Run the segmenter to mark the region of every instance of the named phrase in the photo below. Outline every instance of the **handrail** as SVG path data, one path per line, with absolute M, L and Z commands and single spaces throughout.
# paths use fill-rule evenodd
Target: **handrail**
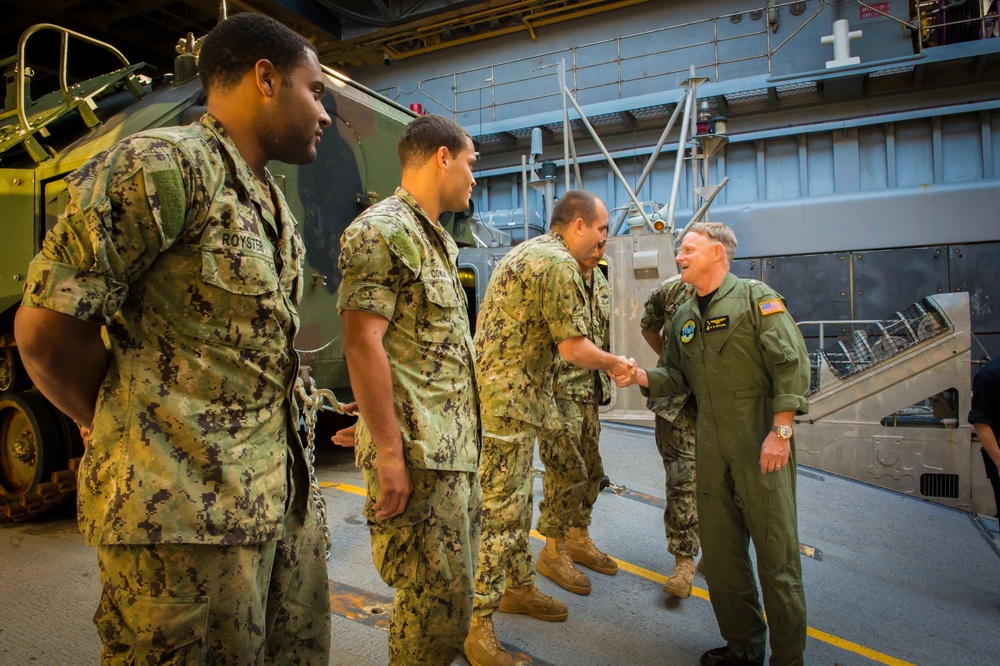
M 799 327 L 807 325 L 819 325 L 819 346 L 821 351 L 824 345 L 824 336 L 825 324 L 835 324 L 842 325 L 847 324 L 851 325 L 862 324 L 870 324 L 877 323 L 882 320 L 814 320 L 810 321 L 802 321 L 796 322 Z
M 33 128 L 27 118 L 26 108 L 30 105 L 30 100 L 25 99 L 25 50 L 28 39 L 34 34 L 43 30 L 51 30 L 60 34 L 60 55 L 59 78 L 60 90 L 68 103 L 73 101 L 67 85 L 68 51 L 69 37 L 74 37 L 80 40 L 105 49 L 111 53 L 120 60 L 124 67 L 128 67 L 130 63 L 124 55 L 111 45 L 71 30 L 47 23 L 32 25 L 22 35 L 18 43 L 16 82 L 16 108 L 0 114 L 0 121 L 17 115 L 22 128 L 22 133 L 31 132 Z M 12 60 L 8 58 L 3 62 L 8 63 Z

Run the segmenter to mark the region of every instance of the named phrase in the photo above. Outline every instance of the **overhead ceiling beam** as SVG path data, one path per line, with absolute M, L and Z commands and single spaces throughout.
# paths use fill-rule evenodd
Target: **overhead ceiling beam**
M 352 38 L 331 46 L 320 54 L 323 63 L 344 62 L 354 64 L 379 64 L 386 53 L 397 60 L 498 36 L 526 31 L 537 42 L 536 29 L 566 21 L 642 4 L 651 0 L 513 0 L 500 3 L 481 3 L 474 6 L 446 11 L 432 16 Z M 446 32 L 455 34 L 458 28 L 470 28 L 469 36 L 450 39 L 442 39 Z M 415 48 L 409 46 L 414 43 L 421 44 Z M 507 25 L 499 23 L 504 18 Z

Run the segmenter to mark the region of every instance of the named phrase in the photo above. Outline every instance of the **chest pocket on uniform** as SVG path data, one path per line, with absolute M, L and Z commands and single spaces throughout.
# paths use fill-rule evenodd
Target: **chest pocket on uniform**
M 192 285 L 189 305 L 195 317 L 193 329 L 194 337 L 231 346 L 262 349 L 270 345 L 280 332 L 274 316 L 278 295 L 278 279 L 274 262 L 270 258 L 257 253 L 226 248 L 203 248 L 201 252 L 201 281 Z
M 458 308 L 464 305 L 452 281 L 444 279 L 425 279 L 420 281 L 424 294 L 424 307 L 417 317 L 415 324 L 417 337 L 425 341 L 439 343 L 456 343 L 462 340 L 464 329 L 459 320 Z
M 735 341 L 748 340 L 754 335 L 752 323 L 744 312 L 731 316 L 725 328 L 710 331 L 706 333 L 702 332 L 706 349 L 716 355 L 720 354 Z

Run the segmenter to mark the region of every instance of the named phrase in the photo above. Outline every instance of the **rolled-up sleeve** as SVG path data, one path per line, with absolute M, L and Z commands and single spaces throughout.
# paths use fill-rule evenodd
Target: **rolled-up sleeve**
M 588 325 L 589 318 L 587 300 L 581 275 L 569 262 L 555 264 L 546 271 L 545 278 L 538 287 L 542 315 L 546 321 L 551 335 L 556 344 L 564 340 L 582 336 L 593 338 Z
M 343 277 L 338 293 L 337 310 L 341 314 L 346 310 L 370 312 L 391 320 L 395 309 L 403 271 L 413 269 L 408 267 L 410 248 L 399 247 L 405 243 L 399 235 L 385 229 L 375 220 L 363 220 L 348 227 L 342 238 L 339 264 Z
M 184 184 L 188 168 L 173 145 L 160 139 L 140 138 L 120 143 L 65 178 L 70 202 L 53 229 L 47 234 L 40 251 L 29 266 L 22 304 L 32 307 L 42 307 L 97 323 L 106 323 L 121 307 L 128 295 L 130 285 L 184 229 L 189 202 Z
M 761 315 L 759 306 L 753 313 L 758 318 L 759 343 L 764 362 L 771 376 L 773 395 L 773 412 L 794 412 L 800 414 L 808 413 L 809 403 L 806 397 L 810 383 L 810 364 L 804 341 L 792 317 L 786 312 L 767 315 Z

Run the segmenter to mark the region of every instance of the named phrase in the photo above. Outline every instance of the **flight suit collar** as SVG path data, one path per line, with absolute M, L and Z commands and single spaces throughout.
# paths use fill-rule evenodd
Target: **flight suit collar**
M 724 278 L 717 289 L 715 294 L 708 306 L 707 310 L 711 310 L 714 305 L 727 295 L 737 286 L 740 279 L 730 272 Z M 702 313 L 698 306 L 697 297 L 693 299 L 694 303 L 694 309 L 701 319 L 704 319 L 707 313 Z

